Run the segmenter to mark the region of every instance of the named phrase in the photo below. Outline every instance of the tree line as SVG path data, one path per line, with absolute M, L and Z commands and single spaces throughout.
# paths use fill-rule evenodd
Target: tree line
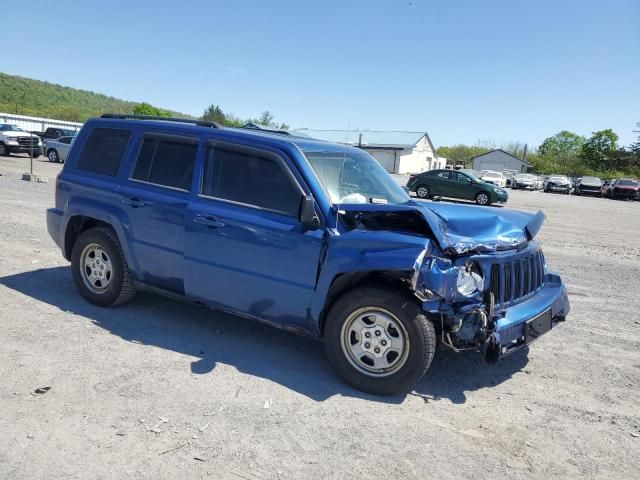
M 520 142 L 511 142 L 500 146 L 501 149 L 519 158 L 528 160 L 533 166 L 533 171 L 542 174 L 562 174 L 570 176 L 579 176 L 592 175 L 607 179 L 611 178 L 628 177 L 640 178 L 640 122 L 638 122 L 634 131 L 638 136 L 635 142 L 628 146 L 618 145 L 619 136 L 611 129 L 599 130 L 587 138 L 567 130 L 563 130 L 545 139 L 538 148 L 527 149 L 526 145 Z M 446 157 L 450 164 L 462 164 L 470 168 L 472 158 L 497 148 L 495 142 L 483 140 L 473 145 L 459 145 L 439 147 L 436 152 L 439 156 Z

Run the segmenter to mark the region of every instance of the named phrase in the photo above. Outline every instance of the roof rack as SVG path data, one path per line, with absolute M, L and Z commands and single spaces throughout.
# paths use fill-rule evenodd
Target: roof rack
M 171 122 L 184 123 L 213 128 L 223 128 L 223 126 L 217 122 L 197 120 L 198 119 L 190 119 L 171 117 L 147 115 L 126 114 L 103 113 L 100 118 L 123 119 L 153 120 L 157 120 Z

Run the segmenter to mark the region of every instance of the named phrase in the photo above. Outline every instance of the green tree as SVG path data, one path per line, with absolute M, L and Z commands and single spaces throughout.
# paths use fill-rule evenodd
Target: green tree
M 611 129 L 601 130 L 602 131 L 593 132 L 592 136 L 584 143 L 581 149 L 581 156 L 588 166 L 596 170 L 607 170 L 612 168 L 608 161 L 617 149 L 617 142 L 619 137 Z
M 632 143 L 630 147 L 630 148 L 635 154 L 640 156 L 640 130 L 634 130 L 633 132 L 638 134 L 638 136 L 636 142 Z M 636 127 L 640 128 L 640 122 L 636 122 Z
M 585 138 L 567 130 L 563 130 L 558 133 L 545 139 L 538 149 L 541 156 L 550 158 L 561 164 L 567 164 L 579 157 L 584 143 L 585 143 Z
M 170 113 L 166 111 L 156 107 L 146 102 L 142 102 L 134 106 L 133 113 L 137 115 L 164 116 L 169 117 Z
M 227 120 L 226 116 L 220 106 L 211 104 L 205 110 L 201 119 L 205 121 L 211 121 L 216 122 L 222 124 L 226 124 Z
M 273 124 L 274 118 L 272 114 L 271 114 L 268 110 L 263 112 L 258 120 L 259 124 L 268 126 Z

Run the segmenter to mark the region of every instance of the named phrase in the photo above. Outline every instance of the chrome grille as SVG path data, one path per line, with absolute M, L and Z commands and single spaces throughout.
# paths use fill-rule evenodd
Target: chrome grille
M 501 264 L 492 264 L 490 270 L 490 291 L 493 293 L 496 305 L 500 305 L 519 301 L 530 295 L 543 286 L 544 280 L 544 258 L 541 251 L 537 251 L 525 257 Z

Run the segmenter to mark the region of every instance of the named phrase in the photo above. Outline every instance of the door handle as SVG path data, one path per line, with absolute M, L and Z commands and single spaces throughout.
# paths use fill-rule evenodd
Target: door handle
M 196 214 L 194 218 L 195 222 L 209 227 L 216 228 L 220 228 L 225 226 L 225 224 L 214 217 L 210 215 L 200 214 Z
M 134 197 L 132 198 L 122 198 L 121 201 L 123 203 L 131 206 L 135 208 L 141 207 L 145 206 L 145 202 L 141 201 Z

